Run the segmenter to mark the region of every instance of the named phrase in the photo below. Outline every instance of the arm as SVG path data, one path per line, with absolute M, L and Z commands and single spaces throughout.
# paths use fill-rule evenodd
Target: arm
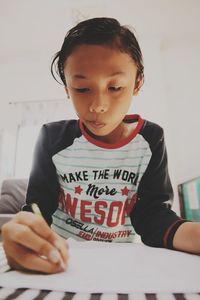
M 142 132 L 143 136 L 149 144 L 151 149 L 152 155 L 148 166 L 141 179 L 138 189 L 138 198 L 134 207 L 131 213 L 131 220 L 136 232 L 140 235 L 143 242 L 149 246 L 160 247 L 173 248 L 173 238 L 176 231 L 179 227 L 185 221 L 175 214 L 171 209 L 173 196 L 173 192 L 168 172 L 166 147 L 165 146 L 163 130 L 159 126 L 149 122 L 147 123 Z
M 22 209 L 30 211 L 30 204 L 34 202 L 38 204 L 42 213 L 42 214 L 49 225 L 52 223 L 52 215 L 57 208 L 58 196 L 60 187 L 57 178 L 56 170 L 54 165 L 52 161 L 52 156 L 53 154 L 51 149 L 53 142 L 49 140 L 48 131 L 46 125 L 43 125 L 38 138 L 35 149 L 34 156 L 33 164 L 29 180 L 26 198 L 26 204 Z
M 183 224 L 177 229 L 177 230 L 174 236 L 173 243 L 173 245 L 174 249 L 178 250 L 192 253 L 196 254 L 200 254 L 200 223 L 194 222 L 187 222 Z
M 5 224 L 2 228 L 3 244 L 7 259 L 11 267 L 18 269 L 29 269 L 49 273 L 54 273 L 62 271 L 66 268 L 68 257 L 65 240 L 58 236 L 49 226 L 51 223 L 51 216 L 57 206 L 57 202 L 59 187 L 55 168 L 51 159 L 52 155 L 51 151 L 53 143 L 49 140 L 46 126 L 43 126 L 36 146 L 34 161 L 32 171 L 30 176 L 27 194 L 27 203 L 24 208 L 26 210 L 30 209 L 29 204 L 35 202 L 39 205 L 43 215 L 47 222 L 41 217 L 37 216 L 30 212 L 20 212 L 9 222 Z

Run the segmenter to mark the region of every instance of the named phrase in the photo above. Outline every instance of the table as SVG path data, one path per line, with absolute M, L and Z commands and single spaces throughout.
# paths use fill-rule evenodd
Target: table
M 82 293 L 60 292 L 56 291 L 44 290 L 24 288 L 19 288 L 17 289 L 1 287 L 1 282 L 0 284 L 0 299 L 10 300 L 14 299 L 23 300 L 67 300 L 196 300 L 200 299 L 200 293 L 156 293 L 139 293 L 123 294 L 111 293 L 113 294 L 105 293 L 91 293 L 93 294 Z M 3 250 L 2 245 L 0 245 L 0 272 L 9 272 L 10 270 L 6 260 L 4 251 Z

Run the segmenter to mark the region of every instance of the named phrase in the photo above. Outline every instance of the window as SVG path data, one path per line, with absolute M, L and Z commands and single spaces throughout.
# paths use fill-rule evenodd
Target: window
M 14 177 L 19 178 L 28 178 L 31 170 L 33 154 L 35 146 L 36 141 L 38 136 L 41 125 L 34 126 L 28 125 L 29 126 L 25 126 L 19 127 L 17 137 L 16 148 L 14 166 Z
M 42 124 L 59 120 L 77 118 L 70 102 L 66 102 L 66 100 L 39 100 L 37 101 L 32 101 L 16 102 L 10 103 L 10 109 L 9 113 L 11 122 L 10 123 L 9 128 L 4 128 L 3 133 L 0 130 L 0 182 L 6 178 L 25 178 L 29 177 L 30 172 L 32 165 L 33 153 L 35 148 L 35 144 Z

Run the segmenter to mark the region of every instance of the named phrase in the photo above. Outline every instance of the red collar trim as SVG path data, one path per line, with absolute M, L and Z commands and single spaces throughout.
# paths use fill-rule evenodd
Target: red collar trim
M 90 136 L 85 130 L 82 122 L 81 121 L 79 122 L 80 126 L 80 129 L 85 138 L 91 143 L 99 147 L 103 148 L 112 149 L 119 148 L 129 143 L 138 133 L 141 129 L 144 123 L 144 121 L 139 115 L 135 114 L 131 115 L 127 115 L 124 119 L 124 121 L 129 120 L 137 120 L 138 122 L 137 126 L 136 127 L 129 136 L 116 143 L 111 144 L 99 141 Z

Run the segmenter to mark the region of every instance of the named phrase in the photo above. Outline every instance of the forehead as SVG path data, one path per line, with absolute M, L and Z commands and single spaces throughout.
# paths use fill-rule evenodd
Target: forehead
M 100 74 L 110 74 L 131 73 L 136 73 L 137 68 L 133 60 L 129 54 L 120 51 L 107 46 L 91 45 L 81 45 L 74 49 L 74 50 L 65 63 L 65 74 L 68 78 L 68 76 L 73 77 L 78 74 L 79 75 L 88 76 L 99 73 Z

